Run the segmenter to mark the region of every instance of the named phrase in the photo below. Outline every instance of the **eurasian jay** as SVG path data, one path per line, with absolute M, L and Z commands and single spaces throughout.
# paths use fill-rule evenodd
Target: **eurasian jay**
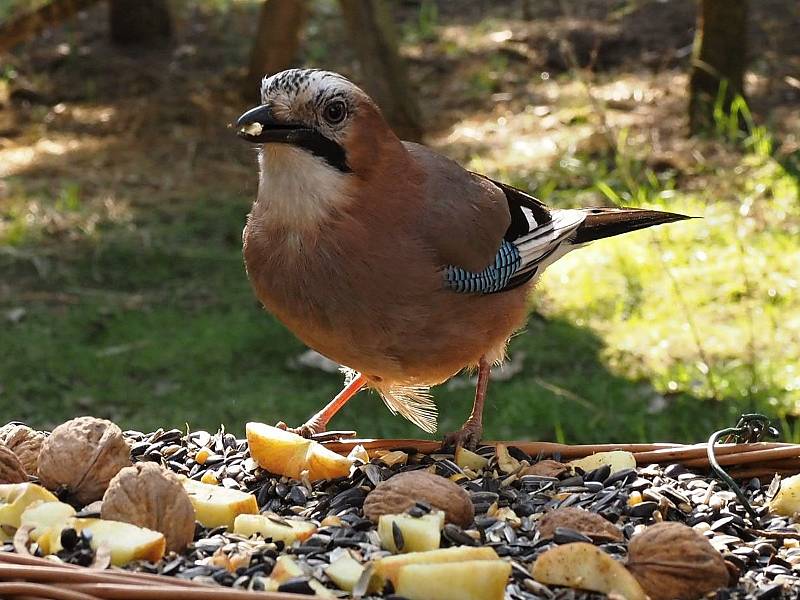
M 243 252 L 248 275 L 259 301 L 306 344 L 353 371 L 342 392 L 296 431 L 307 436 L 324 431 L 330 418 L 362 387 L 375 389 L 392 413 L 399 413 L 427 432 L 436 431 L 437 409 L 427 390 L 466 368 L 477 367 L 478 376 L 473 409 L 460 431 L 446 436 L 446 442 L 474 447 L 482 435 L 482 415 L 490 369 L 504 359 L 509 338 L 527 319 L 526 297 L 545 268 L 570 251 L 591 241 L 689 217 L 660 211 L 619 208 L 551 209 L 525 192 L 468 170 L 422 145 L 398 140 L 369 96 L 342 75 L 321 70 L 291 69 L 263 79 L 260 105 L 244 113 L 236 122 L 238 136 L 259 146 L 260 177 L 257 195 L 243 233 Z

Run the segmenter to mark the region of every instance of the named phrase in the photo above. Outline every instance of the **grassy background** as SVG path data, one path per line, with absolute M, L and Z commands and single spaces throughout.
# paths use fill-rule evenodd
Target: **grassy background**
M 700 440 L 744 411 L 763 410 L 779 419 L 788 437 L 799 438 L 794 426 L 800 400 L 800 186 L 797 176 L 800 112 L 782 76 L 800 63 L 792 47 L 756 62 L 751 82 L 755 126 L 747 136 L 729 129 L 730 116 L 719 115 L 720 139 L 684 140 L 685 64 L 680 59 L 643 72 L 641 48 L 634 43 L 609 65 L 581 65 L 579 30 L 583 19 L 610 27 L 601 42 L 633 16 L 649 23 L 661 3 L 617 3 L 631 8 L 597 16 L 595 2 L 571 2 L 572 14 L 555 13 L 543 3 L 535 22 L 521 21 L 514 3 L 447 14 L 447 5 L 428 2 L 402 11 L 403 46 L 430 125 L 429 143 L 474 169 L 528 189 L 553 205 L 621 204 L 662 208 L 705 218 L 600 242 L 565 258 L 547 272 L 531 300 L 531 322 L 512 340 L 511 355 L 519 371 L 489 388 L 486 436 L 570 441 Z M 176 3 L 178 44 L 139 55 L 107 47 L 102 6 L 48 38 L 17 49 L 0 80 L 0 347 L 0 422 L 17 419 L 45 428 L 80 413 L 112 418 L 124 427 L 147 429 L 184 425 L 242 431 L 245 420 L 301 422 L 340 389 L 341 376 L 289 366 L 304 347 L 259 307 L 248 285 L 241 260 L 241 228 L 256 187 L 253 155 L 225 127 L 247 104 L 237 92 L 256 2 Z M 334 2 L 318 2 L 307 33 L 303 62 L 358 74 L 345 48 Z M 387 411 L 376 397 L 362 393 L 331 424 L 372 436 L 419 436 L 422 432 Z M 468 413 L 472 391 L 461 377 L 434 390 L 440 409 L 440 432 L 455 429 Z M 519 58 L 508 50 L 523 41 L 535 49 L 548 29 L 575 43 L 560 68 L 535 55 Z M 761 27 L 779 27 L 791 3 L 772 2 Z M 659 45 L 677 49 L 687 40 L 666 28 L 657 35 Z M 40 99 L 16 103 L 14 89 L 33 89 Z M 673 19 L 684 19 L 691 2 L 673 2 Z

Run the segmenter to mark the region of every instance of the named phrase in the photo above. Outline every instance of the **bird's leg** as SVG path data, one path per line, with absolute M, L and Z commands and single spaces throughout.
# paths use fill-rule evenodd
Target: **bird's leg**
M 322 409 L 314 415 L 304 424 L 296 428 L 288 428 L 284 422 L 280 422 L 275 426 L 296 433 L 304 437 L 310 437 L 316 434 L 324 432 L 330 419 L 366 384 L 366 378 L 359 373 L 353 380 L 349 382 L 341 392 L 330 402 Z
M 469 417 L 458 431 L 445 435 L 444 446 L 464 446 L 470 449 L 474 449 L 477 445 L 481 438 L 483 429 L 482 418 L 485 398 L 488 385 L 491 366 L 484 355 L 479 362 L 478 375 L 474 403 Z

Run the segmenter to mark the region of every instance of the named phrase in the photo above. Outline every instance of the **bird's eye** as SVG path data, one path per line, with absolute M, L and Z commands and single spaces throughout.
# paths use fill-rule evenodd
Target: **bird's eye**
M 329 123 L 334 125 L 342 122 L 346 115 L 346 107 L 344 102 L 340 101 L 334 101 L 326 105 L 323 114 L 324 119 Z

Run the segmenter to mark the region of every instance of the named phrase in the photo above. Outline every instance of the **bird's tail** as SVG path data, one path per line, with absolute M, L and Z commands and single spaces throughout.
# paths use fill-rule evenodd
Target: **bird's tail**
M 569 240 L 572 244 L 577 245 L 657 225 L 693 218 L 685 215 L 646 209 L 626 208 L 592 208 L 584 210 L 586 216 Z

